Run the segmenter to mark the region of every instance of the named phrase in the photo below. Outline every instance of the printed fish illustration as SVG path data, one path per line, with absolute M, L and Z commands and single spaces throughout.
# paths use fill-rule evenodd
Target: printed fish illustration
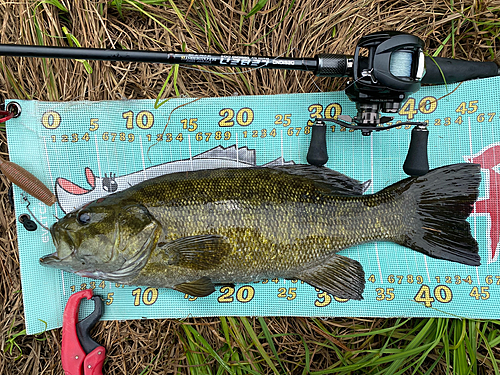
M 190 159 L 179 160 L 165 163 L 147 168 L 146 169 L 117 177 L 116 174 L 107 174 L 103 177 L 97 177 L 90 168 L 85 168 L 85 176 L 88 183 L 92 188 L 86 189 L 64 178 L 60 177 L 56 179 L 55 189 L 58 203 L 65 214 L 83 205 L 106 195 L 126 189 L 142 181 L 169 173 L 207 169 L 224 168 L 235 168 L 256 166 L 256 154 L 255 150 L 244 147 L 238 148 L 235 145 L 225 148 L 218 146 L 200 154 L 194 156 Z M 284 165 L 295 164 L 280 157 L 263 166 Z
M 497 169 L 500 163 L 500 144 L 490 144 L 478 153 L 474 155 L 464 157 L 469 162 L 480 164 L 482 169 L 486 170 L 489 177 L 488 182 L 485 187 L 486 192 L 485 197 L 478 200 L 475 204 L 473 213 L 476 215 L 484 215 L 488 217 L 487 234 L 489 251 L 488 258 L 488 263 L 496 261 L 498 257 L 498 247 L 500 240 L 500 174 Z
M 171 288 L 193 296 L 206 296 L 214 292 L 216 284 L 245 283 L 270 278 L 298 279 L 338 297 L 358 300 L 362 298 L 365 282 L 363 267 L 356 260 L 337 254 L 340 250 L 359 244 L 374 241 L 391 241 L 432 257 L 474 266 L 480 265 L 478 245 L 472 235 L 467 219 L 477 198 L 481 176 L 479 164 L 462 163 L 434 169 L 424 176 L 407 178 L 371 195 L 361 195 L 365 187 L 359 182 L 330 169 L 305 165 L 271 167 L 229 168 L 167 174 L 138 184 L 95 201 L 65 216 L 50 228 L 57 251 L 39 259 L 42 265 L 58 268 L 82 276 L 128 284 Z

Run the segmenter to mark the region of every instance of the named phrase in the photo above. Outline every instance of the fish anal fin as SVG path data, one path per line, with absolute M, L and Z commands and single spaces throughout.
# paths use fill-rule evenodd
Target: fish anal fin
M 208 270 L 218 266 L 229 253 L 231 250 L 230 245 L 226 237 L 215 235 L 196 235 L 181 238 L 165 244 L 163 247 L 170 258 L 169 264 L 196 270 Z
M 203 277 L 195 281 L 183 283 L 175 285 L 173 289 L 174 289 L 182 293 L 184 293 L 194 297 L 203 297 L 207 296 L 211 294 L 215 291 L 215 287 L 210 278 L 206 277 Z
M 301 273 L 297 277 L 307 283 L 331 294 L 336 297 L 348 299 L 359 300 L 363 299 L 362 295 L 365 285 L 365 274 L 362 266 L 358 261 L 339 255 L 334 254 L 328 261 Z

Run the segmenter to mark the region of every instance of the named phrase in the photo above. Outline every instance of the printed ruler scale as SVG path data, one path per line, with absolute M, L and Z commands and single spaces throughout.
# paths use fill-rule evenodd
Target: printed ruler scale
M 84 278 L 39 265 L 38 258 L 55 251 L 50 234 L 41 227 L 33 233 L 18 225 L 18 235 L 27 332 L 35 333 L 60 326 L 65 303 L 71 294 L 90 287 L 107 305 L 102 319 L 128 319 L 232 315 L 259 316 L 277 315 L 281 316 L 458 317 L 497 319 L 500 315 L 495 302 L 500 294 L 500 272 L 497 249 L 500 231 L 500 174 L 498 168 L 500 161 L 500 77 L 463 82 L 454 92 L 457 85 L 425 87 L 406 100 L 394 121 L 426 121 L 429 125 L 430 168 L 466 161 L 482 164 L 482 180 L 479 199 L 469 220 L 472 232 L 479 243 L 482 266 L 474 267 L 433 259 L 395 244 L 382 242 L 366 244 L 343 250 L 341 254 L 359 261 L 365 269 L 366 286 L 362 301 L 343 300 L 296 280 L 273 279 L 232 286 L 221 286 L 209 297 L 197 298 L 171 290 L 139 286 L 125 286 L 109 282 Z M 8 144 L 11 160 L 33 173 L 55 192 L 58 202 L 50 208 L 29 196 L 30 208 L 41 222 L 48 225 L 71 210 L 93 200 L 161 174 L 210 168 L 262 166 L 305 163 L 314 118 L 356 114 L 355 106 L 342 92 L 217 98 L 204 98 L 175 110 L 167 126 L 168 117 L 174 108 L 194 99 L 172 99 L 158 109 L 154 109 L 154 100 L 55 103 L 31 101 L 18 101 L 22 108 L 21 117 L 7 121 Z M 328 167 L 361 181 L 371 180 L 369 194 L 407 177 L 402 168 L 409 144 L 411 129 L 404 126 L 366 136 L 329 123 L 327 135 L 329 158 Z M 14 188 L 16 217 L 28 212 L 20 189 Z

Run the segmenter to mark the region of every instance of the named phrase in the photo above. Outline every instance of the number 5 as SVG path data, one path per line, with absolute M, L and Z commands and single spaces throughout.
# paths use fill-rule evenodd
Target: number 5
M 108 293 L 106 303 L 106 305 L 111 305 L 113 303 L 114 297 L 113 299 L 114 292 L 110 292 L 112 293 Z

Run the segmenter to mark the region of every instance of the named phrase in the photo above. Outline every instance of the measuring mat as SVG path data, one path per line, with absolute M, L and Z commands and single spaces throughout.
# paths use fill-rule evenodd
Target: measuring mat
M 197 298 L 172 290 L 138 286 L 128 286 L 85 278 L 39 265 L 39 257 L 55 251 L 50 233 L 41 227 L 31 233 L 18 223 L 18 238 L 27 333 L 32 334 L 61 326 L 64 307 L 72 293 L 89 288 L 105 300 L 104 319 L 180 318 L 204 316 L 243 316 L 396 317 L 457 317 L 499 319 L 500 269 L 498 261 L 500 225 L 500 76 L 445 86 L 425 87 L 404 102 L 394 121 L 429 121 L 429 168 L 464 162 L 474 162 L 482 165 L 481 195 L 469 220 L 472 232 L 478 242 L 482 265 L 474 267 L 427 257 L 415 251 L 387 242 L 368 243 L 343 250 L 340 254 L 359 261 L 365 267 L 366 287 L 361 301 L 339 299 L 298 280 L 273 279 L 232 286 L 221 286 L 209 297 Z M 29 196 L 24 200 L 21 189 L 14 187 L 16 217 L 29 213 L 26 205 L 42 223 L 49 226 L 70 211 L 98 198 L 162 174 L 211 168 L 296 164 L 305 164 L 314 118 L 356 114 L 355 106 L 343 92 L 324 93 L 191 99 L 171 99 L 156 110 L 153 100 L 86 102 L 52 102 L 18 101 L 22 109 L 21 116 L 6 122 L 10 159 L 35 175 L 57 195 L 57 203 L 50 207 Z M 361 181 L 372 180 L 367 193 L 374 193 L 393 183 L 406 178 L 402 168 L 409 145 L 411 128 L 405 127 L 374 133 L 368 138 L 328 122 L 327 141 L 329 157 L 328 167 Z M 91 303 L 82 306 L 85 314 L 93 308 Z

